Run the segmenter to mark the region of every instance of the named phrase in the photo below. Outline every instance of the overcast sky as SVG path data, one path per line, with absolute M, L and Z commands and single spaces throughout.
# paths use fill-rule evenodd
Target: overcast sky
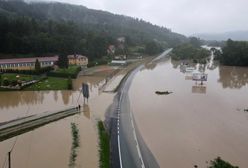
M 207 33 L 232 31 L 241 30 L 248 30 L 248 0 L 51 0 L 53 1 L 57 1 L 76 4 L 80 4 L 85 6 L 89 8 L 105 10 L 114 13 L 118 14 L 122 14 L 134 17 L 141 18 L 145 20 L 161 26 L 165 26 L 175 32 L 181 33 L 186 35 L 190 35 L 196 33 Z M 46 1 L 52 1 L 50 0 L 43 0 Z

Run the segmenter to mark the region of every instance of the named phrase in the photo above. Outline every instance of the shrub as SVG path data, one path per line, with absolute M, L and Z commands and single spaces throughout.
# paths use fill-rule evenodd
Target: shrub
M 10 83 L 11 86 L 16 86 L 18 84 L 17 80 L 12 80 Z
M 3 82 L 3 86 L 9 86 L 10 84 L 9 80 L 8 79 L 4 79 Z
M 72 90 L 72 80 L 70 76 L 68 79 L 68 90 Z
M 238 168 L 238 166 L 234 166 L 227 162 L 223 160 L 219 157 L 217 157 L 217 158 L 210 162 L 210 166 L 207 168 Z

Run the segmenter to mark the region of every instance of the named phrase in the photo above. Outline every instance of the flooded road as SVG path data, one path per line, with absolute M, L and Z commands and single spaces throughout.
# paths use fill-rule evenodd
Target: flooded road
M 74 81 L 74 91 L 49 91 L 31 92 L 27 91 L 21 92 L 0 92 L 0 123 L 22 117 L 47 111 L 54 111 L 61 110 L 68 107 L 80 104 L 82 105 L 82 111 L 81 113 L 46 125 L 32 131 L 4 141 L 0 142 L 0 167 L 4 164 L 8 152 L 14 147 L 12 153 L 12 167 L 25 168 L 33 168 L 56 167 L 63 168 L 74 167 L 93 168 L 98 167 L 98 138 L 96 124 L 96 120 L 103 119 L 108 105 L 112 103 L 114 94 L 100 93 L 99 88 L 105 83 L 105 78 L 102 74 L 97 76 L 84 76 L 80 77 Z M 89 102 L 85 104 L 83 102 L 83 97 L 80 93 L 79 89 L 81 88 L 82 82 L 89 83 L 90 97 Z M 78 130 L 78 136 L 76 139 L 73 135 L 73 130 Z M 71 123 L 75 123 L 76 127 L 73 129 Z M 75 146 L 76 141 L 80 146 Z
M 137 73 L 133 80 L 129 91 L 131 107 L 139 130 L 145 142 L 158 161 L 161 167 L 190 168 L 197 164 L 200 167 L 207 167 L 209 161 L 219 156 L 229 162 L 242 168 L 248 167 L 248 113 L 243 110 L 248 107 L 248 68 L 220 66 L 214 64 L 207 66 L 205 71 L 208 75 L 208 81 L 202 86 L 192 80 L 187 74 L 180 71 L 180 62 L 171 61 L 170 59 L 165 59 L 158 63 L 147 64 L 144 69 Z M 170 91 L 174 93 L 167 95 L 156 95 L 154 91 Z

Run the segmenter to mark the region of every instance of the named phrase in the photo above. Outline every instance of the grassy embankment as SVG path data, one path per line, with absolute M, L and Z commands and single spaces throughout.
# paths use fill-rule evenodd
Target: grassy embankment
M 98 129 L 99 137 L 99 145 L 100 149 L 99 150 L 100 158 L 99 162 L 100 160 L 100 168 L 110 168 L 110 145 L 109 136 L 106 130 L 102 121 L 98 121 L 97 125 Z

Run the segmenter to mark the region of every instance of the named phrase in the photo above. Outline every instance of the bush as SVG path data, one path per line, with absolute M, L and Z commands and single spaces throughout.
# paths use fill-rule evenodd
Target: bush
M 210 162 L 210 166 L 207 168 L 238 168 L 238 166 L 234 166 L 227 162 L 223 160 L 219 157 L 217 157 L 217 158 Z
M 42 67 L 44 68 L 40 68 L 39 70 L 26 70 L 10 69 L 1 69 L 0 71 L 4 72 L 5 73 L 10 73 L 25 74 L 34 75 L 38 75 L 49 72 L 54 69 L 52 68 L 54 67 Z
M 65 72 L 61 72 L 51 71 L 46 74 L 49 76 L 55 77 L 70 78 L 77 78 L 78 73 L 81 71 L 81 67 L 77 67 L 76 71 L 73 73 Z
M 10 83 L 11 86 L 16 86 L 18 84 L 17 80 L 12 80 Z
M 3 86 L 9 86 L 10 84 L 9 80 L 8 79 L 4 79 L 3 82 Z

